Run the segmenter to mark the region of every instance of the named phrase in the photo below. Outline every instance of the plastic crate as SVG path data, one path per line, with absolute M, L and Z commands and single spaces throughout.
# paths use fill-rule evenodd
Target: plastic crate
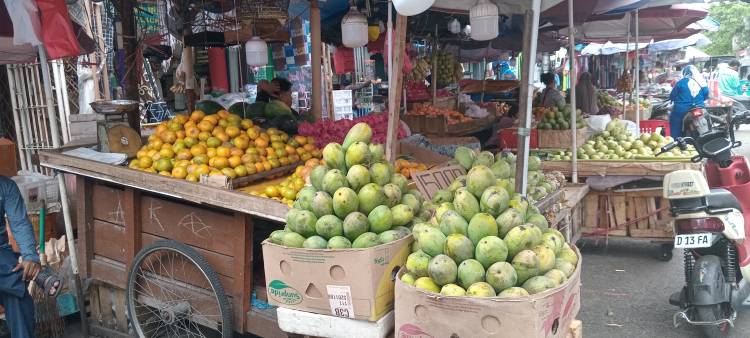
M 663 130 L 662 135 L 665 136 L 670 136 L 670 131 L 669 122 L 664 120 L 641 120 L 640 123 L 640 129 L 642 133 L 651 133 L 655 132 L 660 126 Z
M 506 128 L 498 130 L 499 149 L 516 149 L 518 141 L 518 135 L 517 128 Z M 530 138 L 530 149 L 539 149 L 539 138 L 537 129 L 531 129 Z
M 43 205 L 43 201 L 47 206 L 61 202 L 60 201 L 59 189 L 56 179 L 52 177 L 36 173 L 19 172 L 19 175 L 11 178 L 18 186 L 25 203 L 27 211 L 31 213 L 37 212 Z

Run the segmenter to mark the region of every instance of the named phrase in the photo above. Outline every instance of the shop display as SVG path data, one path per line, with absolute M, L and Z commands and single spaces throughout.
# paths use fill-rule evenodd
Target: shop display
M 396 173 L 399 173 L 403 175 L 407 178 L 411 178 L 411 173 L 414 172 L 425 171 L 428 167 L 423 163 L 413 162 L 405 159 L 396 159 L 394 169 Z
M 385 144 L 387 133 L 388 118 L 386 113 L 373 113 L 353 120 L 345 119 L 336 121 L 326 120 L 317 121 L 312 123 L 305 122 L 299 125 L 298 132 L 301 135 L 314 138 L 319 146 L 323 146 L 329 143 L 343 143 L 348 131 L 355 125 L 359 123 L 364 123 L 372 127 L 372 142 L 378 144 Z M 403 127 L 399 126 L 398 135 L 398 139 L 406 137 L 406 132 Z
M 304 188 L 299 192 L 292 208 L 287 215 L 287 228 L 271 233 L 270 242 L 284 246 L 321 249 L 367 248 L 395 241 L 410 235 L 411 231 L 408 227 L 419 212 L 422 204 L 421 194 L 415 190 L 408 190 L 406 177 L 398 173 L 393 174 L 393 169 L 389 163 L 383 161 L 382 153 L 370 151 L 383 146 L 370 143 L 373 137 L 373 130 L 365 123 L 359 123 L 349 130 L 342 145 L 337 143 L 329 143 L 323 150 L 324 164 L 313 168 L 310 174 L 311 185 Z
M 148 143 L 139 150 L 136 158 L 130 162 L 130 168 L 197 182 L 201 175 L 222 175 L 232 178 L 247 176 L 315 158 L 320 158 L 322 154 L 315 144 L 315 138 L 297 135 L 291 136 L 275 128 L 264 130 L 257 126 L 250 120 L 241 118 L 224 110 L 220 110 L 214 115 L 207 115 L 202 111 L 196 110 L 190 116 L 178 115 L 170 121 L 162 122 L 148 139 Z
M 406 75 L 406 79 L 408 82 L 419 83 L 424 83 L 428 75 L 431 71 L 431 67 L 430 62 L 427 58 L 419 58 L 415 63 L 413 68 L 410 73 Z
M 424 103 L 416 103 L 412 108 L 407 114 L 417 116 L 426 116 L 430 117 L 445 116 L 449 125 L 472 121 L 473 119 L 457 111 L 445 108 L 436 107 L 430 104 Z
M 415 224 L 412 229 L 416 241 L 412 247 L 413 253 L 407 258 L 406 267 L 407 272 L 400 277 L 403 282 L 426 291 L 449 296 L 494 297 L 518 297 L 541 292 L 558 287 L 574 273 L 578 258 L 574 250 L 569 247 L 561 233 L 549 227 L 548 221 L 533 204 L 534 197 L 527 199 L 513 192 L 512 179 L 508 179 L 510 172 L 508 161 L 512 161 L 513 157 L 495 156 L 487 152 L 476 153 L 465 148 L 457 150 L 456 161 L 469 170 L 465 177 L 457 178 L 448 189 L 440 191 L 427 208 L 435 208 L 434 216 L 427 220 Z M 530 182 L 538 180 L 544 183 L 531 189 L 530 197 L 537 188 L 556 190 L 559 185 L 559 175 L 546 176 L 537 171 L 539 160 L 531 157 L 529 163 L 533 170 L 529 175 Z
M 298 166 L 295 170 L 293 174 L 287 177 L 280 183 L 259 188 L 253 187 L 252 186 L 238 189 L 240 191 L 253 195 L 273 199 L 281 202 L 291 207 L 298 194 L 304 187 L 312 169 L 316 166 L 324 164 L 324 161 L 314 158 L 307 161 L 304 166 Z
M 438 64 L 437 67 L 437 85 L 442 88 L 459 81 L 463 78 L 463 66 L 455 59 L 454 55 L 444 51 L 437 51 L 435 57 Z M 433 73 L 433 81 L 435 77 Z
M 432 93 L 429 87 L 425 83 L 423 79 L 418 81 L 409 81 L 405 83 L 406 94 L 408 101 L 429 101 L 432 97 Z M 438 89 L 436 93 L 437 98 L 451 97 L 455 95 L 446 89 Z
M 617 115 L 621 114 L 622 104 L 613 96 L 606 91 L 600 89 L 597 93 L 597 98 L 599 110 L 599 114 L 604 114 Z
M 536 107 L 533 112 L 534 116 L 539 116 L 539 122 L 537 126 L 538 129 L 569 130 L 572 111 L 571 107 L 568 103 L 567 105 L 562 105 L 558 107 Z M 576 119 L 576 129 L 584 128 L 586 126 L 581 109 L 575 109 Z
M 697 154 L 691 145 L 686 152 L 676 148 L 668 152 L 655 156 L 660 152 L 662 147 L 674 140 L 670 136 L 664 137 L 658 133 L 642 133 L 638 138 L 632 135 L 626 130 L 622 121 L 618 119 L 614 119 L 607 125 L 605 130 L 595 136 L 578 149 L 578 158 L 582 160 L 620 160 L 643 159 L 670 159 L 679 158 L 687 160 Z M 565 157 L 570 157 L 570 153 L 565 152 Z

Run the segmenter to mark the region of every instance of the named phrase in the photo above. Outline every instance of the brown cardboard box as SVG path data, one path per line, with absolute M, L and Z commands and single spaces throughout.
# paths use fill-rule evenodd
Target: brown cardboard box
M 0 175 L 8 177 L 16 176 L 18 171 L 18 167 L 16 157 L 16 148 L 14 143 L 10 139 L 4 138 L 0 138 Z
M 538 129 L 538 146 L 542 149 L 572 149 L 570 146 L 572 142 L 572 137 L 570 129 L 564 130 L 546 130 Z M 587 140 L 587 127 L 579 128 L 576 133 L 576 148 L 581 147 Z
M 367 249 L 318 250 L 299 248 L 290 248 L 271 243 L 267 240 L 262 243 L 268 300 L 270 304 L 292 309 L 328 315 L 347 317 L 360 320 L 376 321 L 393 309 L 394 285 L 394 277 L 406 260 L 412 240 L 412 235 L 399 240 Z
M 431 166 L 440 165 L 446 163 L 452 159 L 441 154 L 425 148 L 419 146 L 404 142 L 399 142 L 399 156 L 408 156 L 412 157 L 414 161 L 425 164 Z
M 520 298 L 488 298 L 450 297 L 426 292 L 406 284 L 399 279 L 396 283 L 395 329 L 397 337 L 421 338 L 432 337 L 492 337 L 515 338 L 564 338 L 571 323 L 575 319 L 580 307 L 580 282 L 581 260 L 580 258 L 576 270 L 569 280 L 559 287 L 538 294 Z M 405 273 L 401 271 L 398 276 Z

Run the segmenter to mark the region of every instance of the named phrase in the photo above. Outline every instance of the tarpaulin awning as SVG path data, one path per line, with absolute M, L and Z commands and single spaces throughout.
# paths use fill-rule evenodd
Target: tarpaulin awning
M 594 43 L 588 44 L 581 52 L 582 55 L 611 55 L 635 50 L 635 43 L 630 43 L 630 46 L 626 43 L 616 43 L 608 42 L 604 44 Z M 641 49 L 647 48 L 649 44 L 647 43 L 640 43 L 638 47 Z
M 711 40 L 704 35 L 699 33 L 683 39 L 670 39 L 652 43 L 649 47 L 649 52 L 657 52 L 673 50 L 681 49 L 690 46 L 698 45 L 699 46 L 704 46 L 710 44 Z

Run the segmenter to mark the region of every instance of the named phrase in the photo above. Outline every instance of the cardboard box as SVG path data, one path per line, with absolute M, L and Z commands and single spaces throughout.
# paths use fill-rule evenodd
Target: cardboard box
M 564 338 L 571 323 L 575 319 L 580 307 L 580 283 L 581 259 L 579 259 L 576 271 L 567 282 L 557 288 L 526 297 L 505 299 L 501 298 L 448 297 L 426 292 L 406 284 L 400 280 L 401 272 L 396 283 L 396 304 L 395 309 L 396 327 L 396 337 L 422 338 L 431 337 L 492 337 L 515 338 Z
M 425 148 L 402 141 L 403 142 L 399 142 L 399 150 L 398 152 L 399 156 L 407 156 L 412 157 L 414 161 L 425 164 L 429 166 L 434 166 L 443 164 L 451 160 L 451 158 L 441 154 Z
M 571 149 L 572 137 L 570 129 L 564 130 L 547 130 L 537 129 L 538 137 L 538 146 L 542 149 Z M 576 148 L 581 147 L 587 140 L 587 127 L 579 128 L 576 133 Z
M 409 253 L 412 235 L 396 241 L 365 249 L 319 250 L 299 248 L 289 248 L 271 243 L 267 240 L 262 243 L 268 300 L 270 304 L 292 309 L 361 320 L 376 321 L 393 309 L 394 289 L 394 277 L 404 264 Z
M 18 166 L 16 156 L 16 148 L 14 143 L 10 139 L 4 138 L 0 138 L 0 175 L 8 177 L 11 177 L 16 175 L 18 171 Z

